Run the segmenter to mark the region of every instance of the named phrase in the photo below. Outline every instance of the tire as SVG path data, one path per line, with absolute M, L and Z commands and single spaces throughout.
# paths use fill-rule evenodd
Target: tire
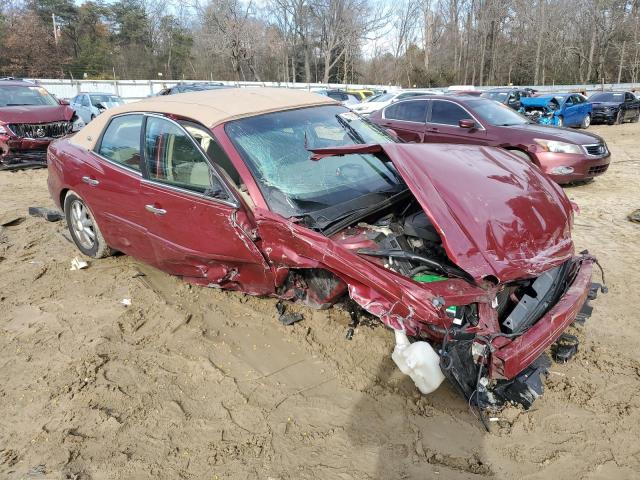
M 92 121 L 96 118 L 95 115 L 92 114 L 90 118 L 90 121 Z
M 624 116 L 622 110 L 619 110 L 616 116 L 616 118 L 614 122 L 614 124 L 618 125 L 623 123 L 624 121 Z
M 93 215 L 87 205 L 81 197 L 73 191 L 69 191 L 65 197 L 64 202 L 64 209 L 65 217 L 69 231 L 73 240 L 77 247 L 84 255 L 94 258 L 103 258 L 112 255 L 114 252 L 107 244 L 95 220 Z
M 582 121 L 580 126 L 582 129 L 586 129 L 590 126 L 591 122 L 591 116 L 590 114 L 586 114 Z
M 640 120 L 640 110 L 636 115 L 636 116 L 629 121 L 632 123 L 638 123 Z
M 564 120 L 562 116 L 559 116 L 558 118 L 557 125 L 555 126 L 560 127 L 564 127 Z

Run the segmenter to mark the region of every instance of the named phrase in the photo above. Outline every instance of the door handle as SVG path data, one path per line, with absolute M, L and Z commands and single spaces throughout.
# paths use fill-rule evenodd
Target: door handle
M 87 176 L 83 176 L 82 179 L 83 182 L 89 184 L 87 185 L 96 186 L 100 183 L 98 180 L 91 178 Z
M 438 132 L 439 130 L 438 128 L 434 127 L 430 127 L 429 126 L 428 131 L 433 132 Z
M 168 212 L 164 209 L 155 207 L 153 204 L 147 204 L 149 205 L 145 205 L 145 209 L 150 212 L 160 216 L 165 214 Z

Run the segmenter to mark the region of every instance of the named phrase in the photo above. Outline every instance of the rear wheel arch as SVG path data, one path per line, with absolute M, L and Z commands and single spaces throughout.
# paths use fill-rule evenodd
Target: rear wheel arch
M 66 188 L 65 188 L 61 190 L 59 197 L 60 206 L 63 211 L 64 211 L 64 205 L 65 199 L 70 189 Z

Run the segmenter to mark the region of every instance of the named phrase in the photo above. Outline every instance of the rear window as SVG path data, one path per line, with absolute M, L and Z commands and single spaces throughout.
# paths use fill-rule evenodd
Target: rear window
M 143 115 L 125 115 L 113 118 L 105 131 L 99 146 L 98 153 L 102 156 L 117 163 L 121 164 L 139 171 L 140 169 L 140 141 Z
M 415 101 L 405 101 L 393 104 L 385 109 L 384 115 L 386 119 L 415 122 L 423 123 L 426 121 L 427 101 L 423 100 L 417 100 Z

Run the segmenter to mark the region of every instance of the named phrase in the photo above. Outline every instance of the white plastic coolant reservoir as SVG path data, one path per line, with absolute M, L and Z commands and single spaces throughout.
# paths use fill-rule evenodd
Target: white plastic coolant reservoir
M 405 333 L 399 330 L 395 330 L 396 345 L 392 354 L 392 359 L 401 371 L 405 374 L 411 377 L 418 389 L 424 394 L 428 394 L 436 390 L 445 378 L 439 366 L 439 356 L 433 349 L 429 343 L 421 341 L 411 343 Z

